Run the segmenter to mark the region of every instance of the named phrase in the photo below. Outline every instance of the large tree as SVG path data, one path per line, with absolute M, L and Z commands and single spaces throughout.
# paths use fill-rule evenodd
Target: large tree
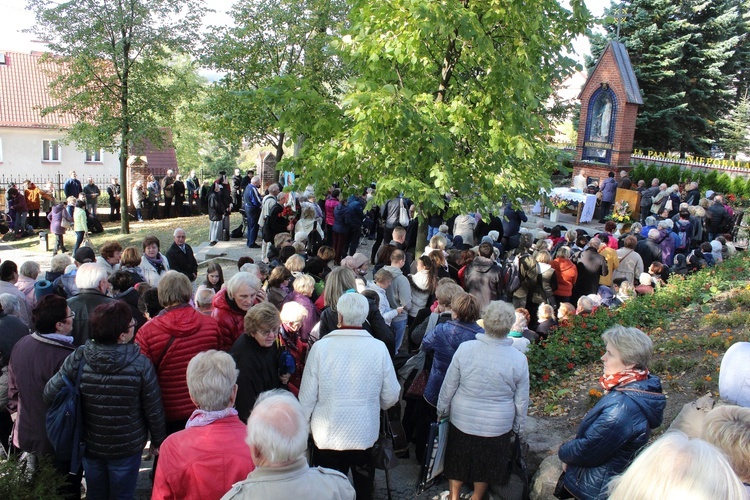
M 537 196 L 539 188 L 550 184 L 550 173 L 556 163 L 545 138 L 550 133 L 544 105 L 554 86 L 575 68 L 574 61 L 563 54 L 574 36 L 583 32 L 591 17 L 581 1 L 573 1 L 569 11 L 554 0 L 532 0 L 525 2 L 498 2 L 491 0 L 467 0 L 443 2 L 428 0 L 352 0 L 348 26 L 337 46 L 356 77 L 350 80 L 337 120 L 328 118 L 310 131 L 300 158 L 284 160 L 292 165 L 283 168 L 303 174 L 299 184 L 314 183 L 320 189 L 343 180 L 343 188 L 353 193 L 373 181 L 377 182 L 377 203 L 402 192 L 416 203 L 421 218 L 443 208 L 445 194 L 454 192 L 449 213 L 490 208 L 507 193 L 514 200 L 519 196 Z
M 635 0 L 629 3 L 613 5 L 612 9 L 626 8 L 628 15 L 620 28 L 620 40 L 627 47 L 643 96 L 644 103 L 639 112 L 635 136 L 635 146 L 644 149 L 706 154 L 718 135 L 716 123 L 732 105 L 739 62 L 733 62 L 735 52 L 742 42 L 742 22 L 735 0 L 718 0 L 707 2 L 700 0 L 686 0 L 682 2 L 667 0 Z M 600 56 L 608 41 L 616 37 L 616 27 L 609 24 L 607 35 L 591 37 L 594 61 Z
M 119 153 L 121 183 L 125 186 L 127 162 L 131 147 L 138 146 L 146 137 L 156 144 L 162 144 L 163 135 L 158 126 L 159 118 L 170 117 L 184 95 L 189 95 L 185 80 L 176 75 L 169 61 L 173 54 L 188 50 L 194 42 L 202 13 L 199 0 L 76 0 L 62 3 L 48 0 L 28 0 L 28 8 L 35 12 L 37 23 L 32 31 L 47 42 L 51 52 L 50 59 L 60 64 L 52 89 L 60 104 L 46 110 L 73 114 L 79 120 L 68 132 L 69 138 L 90 149 L 103 149 Z M 122 213 L 121 232 L 129 233 L 128 202 L 129 195 L 127 187 L 122 193 L 121 202 Z
M 300 143 L 310 122 L 329 112 L 335 105 L 338 89 L 346 74 L 340 60 L 330 53 L 329 42 L 346 18 L 347 4 L 342 0 L 241 0 L 235 4 L 230 13 L 234 21 L 234 27 L 214 27 L 206 37 L 205 44 L 208 48 L 202 62 L 225 75 L 214 88 L 205 107 L 208 117 L 210 130 L 217 136 L 236 144 L 244 139 L 256 144 L 270 144 L 274 149 L 277 162 L 283 158 L 285 146 L 294 141 Z

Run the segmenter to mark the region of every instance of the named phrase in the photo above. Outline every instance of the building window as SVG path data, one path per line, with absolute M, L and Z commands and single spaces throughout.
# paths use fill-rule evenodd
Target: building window
M 55 162 L 59 162 L 61 158 L 61 148 L 59 140 L 43 140 L 43 152 L 42 161 Z
M 102 154 L 101 148 L 100 150 L 86 150 L 85 157 L 85 162 L 101 162 Z

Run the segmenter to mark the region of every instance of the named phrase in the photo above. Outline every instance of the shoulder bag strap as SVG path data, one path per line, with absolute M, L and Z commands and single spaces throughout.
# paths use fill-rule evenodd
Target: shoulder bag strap
M 174 342 L 175 338 L 174 336 L 171 336 L 170 339 L 166 345 L 160 356 L 158 360 L 154 365 L 155 370 L 158 374 L 159 367 L 172 343 Z

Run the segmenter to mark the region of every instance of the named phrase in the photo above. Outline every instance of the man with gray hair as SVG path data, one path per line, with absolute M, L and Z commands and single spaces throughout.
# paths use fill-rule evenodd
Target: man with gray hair
M 268 187 L 268 194 L 263 197 L 259 220 L 259 224 L 264 225 L 266 219 L 277 202 L 277 198 L 280 192 L 280 188 L 278 184 L 274 183 Z M 264 241 L 262 245 L 262 250 L 261 250 L 263 261 L 268 262 L 267 257 L 270 244 Z
M 641 257 L 643 261 L 643 266 L 644 270 L 647 270 L 653 262 L 662 262 L 662 251 L 659 245 L 662 239 L 662 235 L 658 229 L 652 227 L 648 232 L 647 238 L 639 242 L 636 247 L 636 251 Z
M 262 205 L 262 201 L 259 190 L 260 186 L 260 178 L 256 176 L 251 179 L 249 184 L 245 187 L 242 198 L 248 226 L 247 231 L 247 244 L 248 248 L 261 248 L 256 242 L 258 234 L 260 216 Z
M 171 269 L 179 272 L 187 276 L 190 281 L 195 281 L 198 269 L 198 265 L 191 246 L 186 243 L 186 233 L 184 229 L 180 228 L 175 228 L 173 235 L 173 243 L 165 254 Z
M 256 468 L 248 476 L 246 480 L 235 484 L 222 498 L 222 500 L 241 500 L 255 498 L 309 498 L 337 500 L 356 499 L 355 491 L 343 473 L 323 467 L 310 468 L 304 454 L 307 447 L 309 426 L 302 407 L 295 397 L 287 391 L 277 389 L 262 393 L 258 398 L 248 420 L 248 433 L 246 441 Z
M 653 197 L 659 193 L 659 178 L 652 179 L 651 187 L 642 191 L 640 201 L 640 207 L 641 223 L 645 225 L 646 217 L 651 216 L 651 208 L 653 201 Z
M 73 328 L 71 334 L 74 339 L 74 345 L 79 346 L 84 345 L 90 337 L 90 327 L 89 318 L 97 306 L 116 301 L 107 295 L 111 287 L 108 278 L 106 269 L 94 263 L 85 263 L 78 268 L 75 277 L 76 286 L 78 290 L 77 294 L 67 299 L 68 305 L 74 315 Z

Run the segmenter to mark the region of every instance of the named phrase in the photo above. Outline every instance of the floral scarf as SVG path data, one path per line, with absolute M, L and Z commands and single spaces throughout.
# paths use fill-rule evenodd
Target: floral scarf
M 207 411 L 200 409 L 195 410 L 187 421 L 185 428 L 206 426 L 220 419 L 238 415 L 237 411 L 233 406 L 222 410 L 212 411 Z
M 146 259 L 154 268 L 159 275 L 166 270 L 165 269 L 162 258 L 160 252 L 155 259 L 148 256 L 148 255 L 143 254 Z
M 647 379 L 650 371 L 646 370 L 626 370 L 610 375 L 603 375 L 599 380 L 600 385 L 607 391 L 609 391 L 619 385 L 625 385 L 633 382 Z

